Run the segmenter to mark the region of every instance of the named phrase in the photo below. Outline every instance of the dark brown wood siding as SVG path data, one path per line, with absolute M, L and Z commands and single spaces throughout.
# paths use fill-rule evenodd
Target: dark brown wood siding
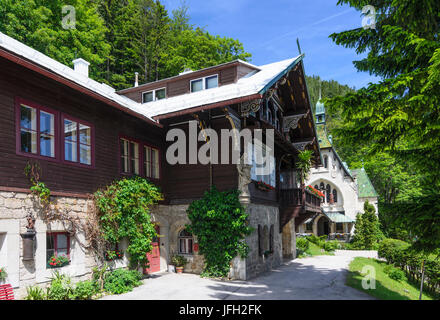
M 23 188 L 29 189 L 30 184 L 23 171 L 28 161 L 38 161 L 42 169 L 41 181 L 45 182 L 50 189 L 56 192 L 83 193 L 91 193 L 121 177 L 119 167 L 119 135 L 129 136 L 140 140 L 163 149 L 163 134 L 162 129 L 148 124 L 141 120 L 126 114 L 112 107 L 27 69 L 0 58 L 0 108 L 1 112 L 0 125 L 0 187 Z M 85 168 L 65 163 L 42 160 L 16 154 L 16 136 L 15 103 L 16 96 L 90 123 L 94 126 L 95 134 L 95 168 Z M 60 143 L 60 134 L 58 134 L 56 143 Z
M 235 164 L 224 165 L 220 164 L 212 165 L 212 170 L 209 165 L 203 165 L 199 163 L 195 164 L 188 164 L 189 156 L 188 139 L 187 142 L 187 164 L 181 164 L 171 165 L 164 163 L 167 173 L 166 198 L 172 203 L 188 203 L 192 200 L 202 197 L 205 191 L 210 188 L 210 172 L 212 172 L 212 183 L 221 191 L 236 189 L 238 186 L 238 174 Z M 222 128 L 230 129 L 230 126 L 226 119 L 218 119 L 212 122 L 212 128 L 218 132 Z M 177 128 L 182 129 L 188 138 L 188 124 L 184 124 L 169 129 Z M 206 143 L 204 142 L 198 142 L 198 149 Z M 168 146 L 175 142 L 169 142 Z M 220 161 L 220 150 L 219 152 L 219 163 Z M 220 149 L 221 144 L 219 140 Z

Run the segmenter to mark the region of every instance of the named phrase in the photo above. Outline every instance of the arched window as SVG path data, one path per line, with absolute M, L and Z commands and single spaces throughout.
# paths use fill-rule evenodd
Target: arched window
M 336 189 L 333 189 L 332 193 L 333 195 L 333 199 L 335 203 L 338 202 L 338 194 Z
M 324 166 L 327 170 L 328 166 L 328 157 L 326 156 L 324 156 Z
M 184 229 L 178 234 L 179 252 L 181 254 L 192 254 L 193 252 L 193 237 L 191 233 L 190 233 L 185 229 Z
M 325 188 L 325 186 L 323 182 L 321 182 L 320 185 L 320 189 L 322 192 Z
M 330 203 L 330 198 L 331 188 L 329 184 L 327 184 L 326 189 L 326 202 L 329 203 Z
M 315 185 L 314 188 L 318 190 L 319 190 L 319 189 L 318 185 Z

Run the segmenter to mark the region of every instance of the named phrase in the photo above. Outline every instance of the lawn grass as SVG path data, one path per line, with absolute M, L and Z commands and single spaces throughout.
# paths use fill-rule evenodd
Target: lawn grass
M 308 257 L 310 256 L 329 255 L 334 255 L 334 252 L 330 252 L 326 251 L 315 244 L 311 242 L 309 242 L 309 247 L 307 251 L 306 250 L 307 255 L 302 255 L 298 257 L 301 258 Z
M 390 278 L 383 270 L 387 263 L 379 260 L 360 257 L 357 257 L 350 263 L 349 268 L 350 272 L 345 283 L 349 286 L 362 291 L 381 300 L 419 300 L 419 285 L 411 283 L 406 279 L 402 281 L 397 281 Z M 376 289 L 369 289 L 367 290 L 362 288 L 362 281 L 363 277 L 361 273 L 364 266 L 369 265 L 374 267 L 376 272 Z M 423 292 L 422 300 L 434 300 L 435 298 Z

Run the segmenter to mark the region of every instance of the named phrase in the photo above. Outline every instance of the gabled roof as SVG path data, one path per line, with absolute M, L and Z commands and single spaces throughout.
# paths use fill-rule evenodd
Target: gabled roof
M 257 70 L 240 79 L 235 83 L 226 85 L 211 89 L 199 91 L 194 93 L 190 93 L 143 104 L 146 113 L 151 117 L 172 113 L 205 105 L 215 104 L 220 102 L 233 100 L 239 98 L 257 95 L 263 95 L 266 91 L 299 62 L 300 62 L 305 55 L 301 55 L 293 58 L 270 64 L 257 67 L 260 71 Z
M 363 198 L 374 197 L 378 197 L 378 195 L 375 189 L 364 168 L 360 168 L 362 169 L 354 169 L 350 170 L 357 176 L 358 193 L 358 197 Z
M 0 47 L 12 53 L 16 56 L 22 57 L 26 60 L 38 65 L 54 74 L 55 74 L 76 84 L 91 91 L 99 96 L 109 100 L 114 103 L 143 118 L 146 118 L 152 122 L 156 122 L 149 117 L 142 105 L 124 96 L 117 94 L 113 88 L 105 84 L 96 81 L 77 72 L 73 69 L 55 60 L 32 48 L 0 32 Z

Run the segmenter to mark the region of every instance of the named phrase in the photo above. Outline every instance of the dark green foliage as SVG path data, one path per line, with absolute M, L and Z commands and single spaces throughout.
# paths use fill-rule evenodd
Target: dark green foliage
M 376 215 L 374 206 L 370 204 L 367 200 L 364 204 L 364 214 L 357 214 L 355 225 L 355 231 L 354 238 L 352 243 L 352 247 L 356 249 L 368 250 L 372 250 L 376 248 L 378 243 L 383 237 L 383 236 L 380 230 L 380 225 L 378 219 Z
M 253 231 L 247 224 L 248 215 L 238 200 L 239 192 L 235 190 L 231 191 L 220 192 L 213 186 L 210 191 L 205 192 L 204 197 L 191 203 L 187 211 L 191 224 L 187 226 L 188 231 L 196 235 L 199 244 L 200 252 L 205 257 L 205 269 L 201 275 L 211 277 L 224 277 L 228 274 L 231 260 L 238 255 L 242 257 L 246 257 L 248 253 L 248 246 L 244 241 L 245 237 Z
M 366 53 L 367 57 L 353 63 L 359 71 L 366 71 L 382 78 L 380 82 L 342 96 L 327 100 L 326 104 L 330 109 L 330 113 L 340 113 L 344 124 L 333 131 L 338 138 L 338 143 L 347 147 L 353 155 L 357 152 L 358 162 L 362 159 L 373 164 L 367 169 L 368 173 L 375 171 L 377 176 L 372 179 L 374 184 L 379 186 L 383 202 L 387 207 L 386 228 L 391 227 L 390 233 L 414 240 L 413 245 L 422 250 L 432 251 L 440 246 L 440 166 L 440 37 L 440 2 L 436 0 L 375 0 L 371 1 L 341 0 L 337 4 L 347 4 L 360 11 L 365 4 L 375 6 L 377 13 L 375 30 L 360 28 L 330 35 L 335 42 L 348 48 L 354 48 L 357 53 Z M 378 155 L 385 155 L 382 168 L 373 158 Z M 409 234 L 401 233 L 405 229 Z
M 311 242 L 317 245 L 318 247 L 323 248 L 324 246 L 325 241 L 327 238 L 328 237 L 324 235 L 319 237 L 312 234 L 312 235 L 307 236 L 306 239 Z
M 91 300 L 93 296 L 99 292 L 96 282 L 95 282 L 89 280 L 85 280 L 87 281 L 83 281 L 76 283 L 76 287 L 73 291 L 73 299 L 78 300 Z
M 386 265 L 384 268 L 384 272 L 392 279 L 398 281 L 402 281 L 406 279 L 406 276 L 404 272 L 400 269 L 396 268 L 391 265 Z
M 127 238 L 129 243 L 126 251 L 129 253 L 130 264 L 132 268 L 137 268 L 140 266 L 144 268 L 148 266 L 148 260 L 146 254 L 152 250 L 151 240 L 156 236 L 155 225 L 151 222 L 150 211 L 150 207 L 163 198 L 157 187 L 144 178 L 137 177 L 127 179 L 123 179 L 115 182 L 106 188 L 95 193 L 95 201 L 96 205 L 99 210 L 99 221 L 104 239 L 111 244 L 118 244 L 123 238 Z
M 400 240 L 390 239 L 385 239 L 379 244 L 378 256 L 385 259 L 389 263 L 399 268 L 405 272 L 412 281 L 419 282 L 421 281 L 422 264 L 425 260 L 425 280 L 427 289 L 432 292 L 437 292 L 440 288 L 440 263 L 438 250 L 433 254 L 427 254 L 418 250 L 414 250 L 414 247 L 407 243 Z
M 108 273 L 105 278 L 104 285 L 104 291 L 114 294 L 121 294 L 127 292 L 132 291 L 134 287 L 141 285 L 143 283 L 140 281 L 142 278 L 142 274 L 135 270 L 117 269 Z
M 296 246 L 297 250 L 299 250 L 303 253 L 307 251 L 309 248 L 309 241 L 305 238 L 307 237 L 299 237 L 297 238 L 296 239 Z M 297 252 L 298 256 L 299 255 L 301 254 Z
M 251 55 L 244 51 L 242 44 L 237 40 L 212 35 L 202 29 L 189 24 L 188 8 L 184 5 L 170 15 L 160 1 L 146 0 L 72 0 L 68 1 L 52 0 L 0 0 L 0 31 L 24 43 L 64 64 L 72 66 L 72 60 L 80 57 L 90 62 L 90 75 L 95 80 L 109 84 L 118 89 L 132 87 L 134 83 L 134 73 L 139 72 L 140 82 L 148 82 L 176 75 L 187 67 L 195 70 L 238 59 L 247 60 Z M 63 5 L 73 5 L 76 10 L 76 29 L 63 30 L 61 22 L 63 18 L 62 9 Z

